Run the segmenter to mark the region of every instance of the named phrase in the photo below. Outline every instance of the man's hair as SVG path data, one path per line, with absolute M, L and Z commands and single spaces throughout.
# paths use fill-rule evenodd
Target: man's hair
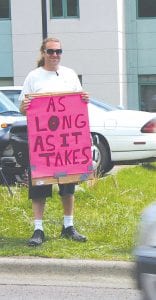
M 45 64 L 43 55 L 45 48 L 46 50 L 46 44 L 49 42 L 56 42 L 60 43 L 60 40 L 56 38 L 47 38 L 45 39 L 44 39 L 40 48 L 40 52 L 41 54 L 39 60 L 37 62 L 37 67 L 44 66 L 44 62 Z

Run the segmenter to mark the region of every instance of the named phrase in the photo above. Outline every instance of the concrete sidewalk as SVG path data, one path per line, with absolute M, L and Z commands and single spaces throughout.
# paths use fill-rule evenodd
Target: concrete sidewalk
M 42 273 L 49 275 L 66 275 L 64 274 L 73 275 L 77 275 L 75 274 L 84 275 L 94 274 L 97 276 L 117 276 L 129 278 L 134 278 L 135 268 L 135 263 L 131 262 L 115 261 L 99 261 L 95 260 L 63 259 L 43 258 L 37 257 L 0 257 L 0 273 L 7 273 L 12 274 L 10 273 L 37 274 Z

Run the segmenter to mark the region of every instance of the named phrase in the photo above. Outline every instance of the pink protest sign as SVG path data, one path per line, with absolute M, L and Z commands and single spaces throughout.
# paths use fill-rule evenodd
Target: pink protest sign
M 46 94 L 31 95 L 32 99 L 29 109 L 27 111 L 28 131 L 29 151 L 31 171 L 32 181 L 35 184 L 46 184 L 45 178 L 61 179 L 61 183 L 68 182 L 67 177 L 70 175 L 74 175 L 79 174 L 79 178 L 76 180 L 86 180 L 93 171 L 92 165 L 91 144 L 91 140 L 89 127 L 87 103 L 82 100 L 80 93 L 60 94 L 58 95 Z M 56 181 L 47 180 L 47 183 Z M 75 177 L 73 177 L 70 181 L 75 180 Z M 42 178 L 41 182 L 36 180 Z

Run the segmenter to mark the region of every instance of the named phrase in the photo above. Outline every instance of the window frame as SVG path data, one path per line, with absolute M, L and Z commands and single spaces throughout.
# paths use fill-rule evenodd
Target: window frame
M 156 19 L 156 16 L 139 16 L 139 0 L 136 0 L 136 11 L 137 19 Z
M 7 17 L 2 18 L 4 17 L 0 17 L 0 21 L 3 20 L 1 21 L 6 20 L 10 20 L 11 18 L 11 0 L 8 1 L 9 7 L 9 16 Z
M 77 15 L 75 16 L 68 16 L 67 13 L 67 0 L 60 0 L 62 1 L 63 15 L 61 16 L 53 16 L 53 0 L 50 0 L 50 19 L 78 19 L 80 16 L 79 4 L 79 0 L 75 0 L 77 1 Z

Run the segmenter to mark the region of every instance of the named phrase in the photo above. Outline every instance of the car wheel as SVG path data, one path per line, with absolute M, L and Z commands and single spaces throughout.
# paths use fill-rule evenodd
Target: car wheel
M 110 171 L 113 167 L 114 166 L 113 162 L 111 162 L 109 151 L 107 145 L 99 140 L 97 141 L 99 142 L 94 142 L 94 137 L 93 140 L 93 144 L 92 148 L 93 158 L 93 162 L 96 172 L 99 177 L 102 177 L 105 173 Z

